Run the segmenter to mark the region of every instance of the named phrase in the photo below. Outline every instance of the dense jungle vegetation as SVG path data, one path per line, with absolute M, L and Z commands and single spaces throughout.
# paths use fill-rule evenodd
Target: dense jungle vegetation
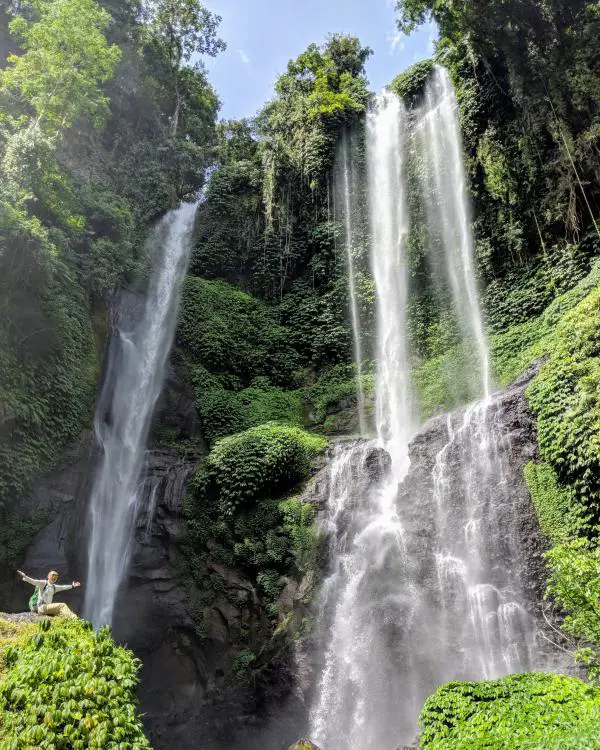
M 20 555 L 43 518 L 20 519 L 19 505 L 36 479 L 59 464 L 65 448 L 90 426 L 112 304 L 122 286 L 143 287 L 149 265 L 143 242 L 151 223 L 182 200 L 206 192 L 198 212 L 195 245 L 183 293 L 173 364 L 193 392 L 208 451 L 190 484 L 187 500 L 186 570 L 199 590 L 198 635 L 203 637 L 204 615 L 223 583 L 219 576 L 205 577 L 207 556 L 243 571 L 259 592 L 265 615 L 259 636 L 241 633 L 235 670 L 245 680 L 259 662 L 260 643 L 275 634 L 285 618 L 277 603 L 287 575 L 307 576 L 317 570 L 320 540 L 312 512 L 293 495 L 331 434 L 355 431 L 355 389 L 343 233 L 334 190 L 335 162 L 340 136 L 347 135 L 356 164 L 363 163 L 362 120 L 370 99 L 364 66 L 371 52 L 357 38 L 334 35 L 320 46 L 310 45 L 275 83 L 274 97 L 253 120 L 217 122 L 219 102 L 200 61 L 223 50 L 218 18 L 192 0 L 15 0 L 0 5 L 0 565 L 5 569 Z M 456 3 L 445 0 L 399 0 L 399 27 L 407 32 L 432 17 L 440 30 L 434 61 L 448 67 L 457 91 L 473 205 L 477 260 L 497 384 L 507 384 L 535 359 L 546 361 L 527 394 L 538 425 L 540 461 L 528 465 L 525 478 L 548 541 L 549 594 L 569 612 L 563 626 L 592 681 L 597 681 L 600 634 L 597 528 L 600 521 L 600 273 L 600 3 L 596 0 L 499 0 Z M 486 721 L 497 726 L 496 748 L 532 722 L 556 727 L 574 748 L 595 746 L 598 690 L 571 678 L 530 676 L 491 683 L 443 686 L 427 703 L 422 716 L 423 747 L 470 747 Z M 419 231 L 418 159 L 409 173 L 411 292 L 409 319 L 414 356 L 413 373 L 423 418 L 457 405 L 471 397 L 455 323 L 448 315 L 445 292 L 431 287 L 427 267 L 428 238 Z M 374 295 L 364 238 L 355 248 L 360 315 L 365 330 L 372 330 Z M 410 109 L 418 107 L 433 61 L 424 61 L 399 74 L 392 85 Z M 186 451 L 188 437 L 176 431 L 154 439 Z M 373 371 L 367 360 L 363 387 L 373 391 Z

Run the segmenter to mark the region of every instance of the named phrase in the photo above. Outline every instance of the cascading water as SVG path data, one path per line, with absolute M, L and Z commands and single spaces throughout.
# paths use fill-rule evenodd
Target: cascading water
M 452 85 L 447 70 L 436 65 L 426 86 L 424 107 L 417 115 L 417 131 L 427 168 L 428 178 L 426 182 L 425 196 L 430 223 L 434 233 L 439 235 L 444 253 L 446 272 L 450 284 L 454 305 L 462 330 L 466 345 L 474 348 L 477 360 L 478 378 L 476 393 L 487 396 L 491 388 L 489 352 L 478 298 L 474 264 L 474 242 L 471 227 L 470 205 L 467 194 L 467 181 L 463 161 L 462 139 L 457 114 L 457 105 Z
M 437 455 L 433 475 L 433 495 L 435 524 L 434 551 L 440 596 L 440 626 L 437 645 L 441 681 L 452 679 L 487 679 L 530 669 L 535 665 L 536 622 L 523 606 L 525 599 L 516 562 L 519 558 L 518 535 L 519 514 L 515 510 L 515 497 L 507 471 L 510 461 L 511 446 L 507 434 L 499 427 L 503 407 L 491 397 L 469 407 L 456 418 L 447 420 L 448 442 Z
M 367 146 L 369 199 L 371 234 L 371 261 L 377 296 L 377 380 L 376 409 L 378 437 L 391 455 L 393 470 L 396 480 L 407 470 L 408 444 L 415 427 L 415 416 L 409 376 L 409 357 L 406 330 L 408 298 L 408 266 L 405 249 L 409 226 L 403 175 L 403 168 L 406 131 L 406 113 L 400 98 L 389 92 L 382 92 L 367 115 Z
M 405 247 L 408 224 L 402 170 L 407 124 L 402 104 L 391 94 L 380 95 L 367 117 L 368 188 L 370 201 L 372 265 L 377 295 L 377 447 L 388 452 L 392 465 L 374 487 L 360 482 L 371 443 L 362 442 L 338 451 L 331 463 L 327 522 L 332 567 L 322 589 L 316 635 L 322 646 L 321 676 L 311 714 L 311 738 L 328 750 L 392 750 L 416 738 L 418 716 L 425 698 L 441 683 L 455 679 L 482 679 L 545 666 L 536 641 L 535 593 L 530 584 L 525 591 L 526 566 L 522 552 L 523 497 L 514 489 L 521 476 L 501 394 L 491 394 L 489 356 L 477 293 L 465 174 L 455 100 L 446 71 L 435 69 L 427 91 L 425 108 L 416 114 L 418 136 L 430 168 L 428 217 L 432 232 L 441 239 L 448 280 L 465 347 L 474 351 L 478 376 L 477 392 L 484 400 L 427 426 L 426 448 L 416 439 L 412 449 L 419 465 L 409 468 L 409 442 L 415 430 L 411 393 L 406 326 L 408 287 Z
M 347 261 L 348 288 L 350 300 L 350 312 L 353 335 L 354 361 L 357 375 L 356 379 L 357 397 L 360 434 L 365 436 L 367 429 L 365 413 L 365 399 L 362 375 L 362 369 L 363 359 L 362 352 L 360 320 L 356 289 L 353 250 L 353 242 L 355 235 L 354 219 L 356 207 L 353 203 L 353 199 L 357 192 L 354 173 L 351 166 L 348 143 L 348 137 L 345 133 L 342 138 L 338 160 L 338 173 L 336 177 L 336 193 L 342 196 L 341 204 L 343 209 L 344 229 L 344 238 Z
M 367 153 L 369 173 L 372 266 L 377 288 L 377 422 L 378 444 L 392 460 L 386 480 L 356 496 L 355 485 L 364 467 L 366 453 L 377 448 L 368 442 L 336 455 L 331 466 L 328 527 L 332 541 L 332 570 L 323 587 L 319 620 L 324 646 L 322 674 L 311 716 L 312 737 L 329 750 L 395 747 L 398 707 L 405 699 L 400 666 L 388 647 L 395 628 L 412 608 L 410 588 L 406 587 L 402 575 L 405 562 L 403 531 L 396 509 L 396 485 L 408 468 L 408 442 L 415 425 L 408 371 L 408 351 L 405 322 L 408 293 L 408 269 L 404 257 L 408 225 L 402 177 L 404 111 L 399 98 L 387 92 L 380 95 L 367 117 Z
M 89 509 L 90 527 L 89 564 L 86 582 L 85 616 L 96 625 L 111 623 L 118 589 L 127 572 L 140 495 L 140 477 L 143 469 L 147 437 L 154 408 L 163 384 L 166 365 L 174 337 L 177 306 L 181 284 L 185 275 L 191 244 L 196 206 L 187 202 L 165 216 L 154 229 L 149 240 L 150 255 L 156 258 L 156 267 L 150 282 L 143 314 L 131 331 L 120 330 L 111 345 L 108 382 L 105 390 L 110 389 L 109 408 L 101 397 L 95 419 L 96 438 L 103 451 L 92 491 Z

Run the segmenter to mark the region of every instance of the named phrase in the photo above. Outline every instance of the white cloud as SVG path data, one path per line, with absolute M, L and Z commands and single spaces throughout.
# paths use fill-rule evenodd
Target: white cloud
M 241 61 L 243 65 L 248 66 L 246 67 L 250 66 L 250 59 L 246 52 L 240 48 L 239 52 L 239 56 Z
M 388 39 L 390 46 L 390 54 L 394 54 L 396 50 L 401 51 L 405 48 L 404 38 L 404 34 L 397 30 L 393 33 L 388 35 Z

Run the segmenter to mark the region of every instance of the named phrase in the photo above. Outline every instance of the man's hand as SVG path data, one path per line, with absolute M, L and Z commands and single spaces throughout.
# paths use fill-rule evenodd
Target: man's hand
M 76 588 L 81 586 L 81 583 L 78 581 L 73 581 L 72 584 L 73 588 Z
M 19 570 L 17 570 L 17 575 L 18 575 L 23 578 L 26 574 L 23 572 Z

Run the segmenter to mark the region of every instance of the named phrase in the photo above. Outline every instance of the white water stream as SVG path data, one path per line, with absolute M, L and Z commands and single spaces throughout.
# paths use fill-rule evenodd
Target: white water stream
M 162 388 L 166 365 L 173 341 L 180 288 L 185 274 L 191 245 L 196 205 L 186 203 L 168 214 L 154 228 L 149 239 L 149 254 L 155 258 L 155 270 L 151 278 L 142 316 L 132 330 L 118 330 L 118 337 L 111 346 L 109 369 L 111 396 L 109 407 L 100 399 L 95 421 L 95 432 L 102 454 L 89 504 L 90 539 L 84 615 L 96 625 L 111 624 L 117 594 L 128 570 L 140 495 L 140 478 L 144 464 L 147 437 L 155 405 Z
M 344 224 L 344 239 L 347 261 L 348 290 L 350 301 L 350 313 L 353 336 L 353 350 L 356 373 L 357 405 L 358 410 L 360 434 L 364 436 L 367 432 L 367 425 L 365 413 L 365 397 L 362 376 L 363 357 L 362 352 L 360 317 L 356 289 L 354 255 L 353 241 L 355 236 L 355 224 L 354 219 L 356 212 L 355 198 L 357 191 L 355 176 L 350 160 L 348 137 L 345 133 L 342 138 L 338 160 L 341 164 L 338 170 L 336 192 L 342 196 L 341 202 Z
M 409 473 L 409 443 L 417 428 L 410 377 L 410 354 L 407 341 L 407 312 L 409 293 L 406 242 L 409 228 L 403 169 L 409 129 L 403 104 L 391 93 L 379 94 L 366 119 L 372 263 L 377 299 L 377 440 L 338 448 L 330 465 L 327 525 L 330 542 L 330 569 L 319 600 L 316 634 L 321 646 L 320 676 L 310 716 L 310 737 L 325 750 L 393 750 L 417 738 L 417 719 L 424 700 L 439 684 L 452 679 L 483 679 L 539 667 L 536 651 L 537 623 L 527 609 L 520 552 L 522 499 L 511 485 L 512 442 L 502 426 L 505 406 L 491 391 L 490 362 L 476 282 L 473 237 L 456 103 L 446 70 L 435 68 L 428 85 L 423 108 L 415 114 L 417 141 L 428 165 L 425 197 L 430 234 L 439 238 L 447 278 L 464 345 L 476 371 L 476 391 L 482 400 L 438 423 L 428 435 L 430 453 L 421 448 L 421 461 L 429 461 L 416 477 Z M 369 451 L 385 448 L 392 466 L 377 483 L 365 481 Z

